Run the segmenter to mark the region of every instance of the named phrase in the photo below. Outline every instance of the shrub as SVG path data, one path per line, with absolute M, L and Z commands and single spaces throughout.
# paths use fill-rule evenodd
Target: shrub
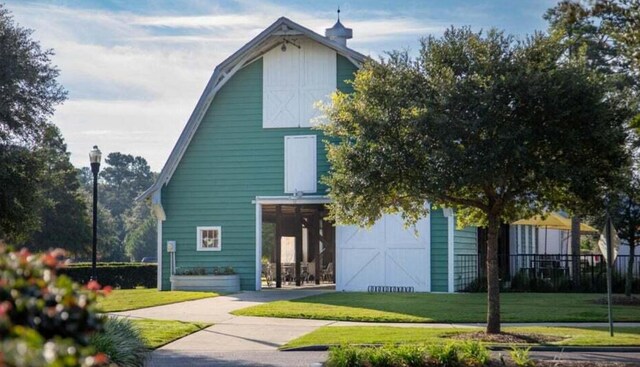
M 234 275 L 235 273 L 235 271 L 233 267 L 229 266 L 225 267 L 214 267 L 213 270 L 213 274 L 216 275 Z
M 445 344 L 434 344 L 428 348 L 429 358 L 432 362 L 434 366 L 438 366 L 447 367 L 454 366 L 458 365 L 459 360 L 458 355 L 458 350 L 455 344 L 451 343 Z
M 340 346 L 330 348 L 327 363 L 327 367 L 357 367 L 362 365 L 362 354 L 363 348 L 359 347 L 351 346 Z
M 15 253 L 0 244 L 0 365 L 17 366 L 85 366 L 100 365 L 107 362 L 107 357 L 100 353 L 96 354 L 88 342 L 91 336 L 102 329 L 103 319 L 97 312 L 95 302 L 97 296 L 95 292 L 82 291 L 80 286 L 66 276 L 57 274 L 63 252 L 58 250 L 34 256 L 25 249 Z M 92 291 L 100 287 L 95 282 L 89 285 Z
M 424 366 L 427 358 L 427 354 L 425 348 L 421 346 L 411 345 L 404 345 L 400 346 L 396 349 L 396 353 L 399 359 L 404 362 L 404 366 L 409 367 L 417 367 Z
M 397 354 L 397 347 L 382 347 L 380 348 L 367 348 L 366 351 L 367 351 L 365 360 L 369 363 L 366 364 L 373 367 L 388 367 L 397 366 L 401 365 L 399 358 Z
M 520 348 L 513 346 L 511 351 L 509 352 L 512 360 L 517 367 L 528 367 L 533 366 L 533 362 L 530 357 L 529 353 L 530 347 L 526 348 Z
M 175 273 L 177 275 L 184 275 L 188 276 L 197 275 L 206 275 L 206 269 L 202 267 L 197 267 L 199 268 L 176 268 Z
M 157 286 L 157 264 L 137 263 L 99 263 L 97 267 L 97 274 L 99 283 L 123 289 L 131 289 L 139 287 L 153 288 Z M 60 270 L 60 274 L 65 274 L 77 282 L 85 284 L 90 280 L 92 272 L 92 268 L 90 263 L 79 263 L 70 265 Z
M 176 268 L 175 275 L 192 275 L 196 276 L 201 275 L 231 275 L 236 274 L 234 268 L 230 266 L 224 267 L 219 267 L 215 266 L 209 270 L 203 267 L 189 268 Z
M 119 366 L 138 367 L 144 366 L 149 352 L 145 345 L 140 333 L 129 320 L 120 318 L 108 318 L 104 325 L 104 331 L 93 336 L 90 341 L 97 351 L 101 352 L 107 355 L 111 361 Z
M 469 341 L 461 345 L 460 352 L 460 359 L 465 362 L 469 366 L 476 366 L 476 367 L 489 365 L 490 357 L 490 353 L 488 349 L 482 344 L 476 341 Z

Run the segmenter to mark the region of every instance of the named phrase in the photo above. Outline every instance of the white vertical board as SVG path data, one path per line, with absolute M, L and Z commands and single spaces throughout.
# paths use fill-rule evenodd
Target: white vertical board
M 316 42 L 306 39 L 292 41 L 301 48 L 289 44 L 285 45 L 287 50 L 283 52 L 280 46 L 275 47 L 263 55 L 263 128 L 304 127 L 309 127 L 317 116 L 321 115 L 321 111 L 314 107 L 317 101 L 328 102 L 330 94 L 337 88 L 337 79 L 336 52 Z
M 336 231 L 336 248 L 337 252 L 336 289 L 340 291 L 367 291 L 369 286 L 399 286 L 414 287 L 414 291 L 425 292 L 430 291 L 430 230 L 429 219 L 420 220 L 416 226 L 417 236 L 413 228 L 405 229 L 400 215 L 385 215 L 369 229 L 361 228 L 354 226 L 337 226 Z
M 302 45 L 302 72 L 300 80 L 300 113 L 301 117 L 300 126 L 305 127 L 314 126 L 318 117 L 322 115 L 322 111 L 314 105 L 320 101 L 326 104 L 330 102 L 330 95 L 337 89 L 337 60 L 335 51 L 310 40 L 306 40 Z
M 301 135 L 297 136 L 285 136 L 285 193 L 294 193 L 298 192 L 305 193 L 315 193 L 317 190 L 317 158 L 316 135 Z
M 299 109 L 299 95 L 298 91 L 300 82 L 300 50 L 295 47 L 287 47 L 286 52 L 282 52 L 280 47 L 276 47 L 265 54 L 263 58 L 263 128 L 298 127 L 300 118 Z

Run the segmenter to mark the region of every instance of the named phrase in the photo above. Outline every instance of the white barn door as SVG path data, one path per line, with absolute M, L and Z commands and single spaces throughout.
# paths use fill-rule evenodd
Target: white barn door
M 402 218 L 398 215 L 384 215 L 371 229 L 365 229 L 353 226 L 337 226 L 336 231 L 336 289 L 347 291 L 367 291 L 369 286 L 398 286 L 413 287 L 416 292 L 430 292 L 430 231 L 429 218 L 419 221 L 416 226 L 419 235 L 415 235 L 414 228 L 404 229 Z

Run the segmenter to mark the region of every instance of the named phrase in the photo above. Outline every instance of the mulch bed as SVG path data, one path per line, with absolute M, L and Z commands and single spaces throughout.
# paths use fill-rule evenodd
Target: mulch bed
M 549 360 L 535 360 L 533 366 L 538 367 L 562 367 L 566 366 L 573 367 L 626 367 L 637 366 L 637 364 L 632 363 L 610 362 L 606 362 L 602 361 L 598 362 L 586 361 L 575 361 L 557 360 L 553 361 Z M 501 361 L 497 360 L 492 360 L 490 364 L 491 367 L 514 367 L 515 365 L 513 362 L 505 360 L 505 364 Z
M 563 340 L 564 338 L 557 336 L 538 334 L 505 333 L 497 334 L 487 334 L 484 332 L 472 332 L 468 333 L 462 333 L 455 335 L 449 337 L 453 339 L 464 340 L 472 340 L 490 343 L 513 344 L 546 344 Z
M 630 297 L 615 295 L 612 298 L 612 305 L 635 306 L 640 306 L 640 298 L 634 297 L 635 296 Z M 607 305 L 608 301 L 607 297 L 603 297 L 597 299 L 592 302 L 599 304 Z
M 582 361 L 567 361 L 558 360 L 554 361 L 536 361 L 535 367 L 558 367 L 562 366 L 581 367 L 618 367 L 637 366 L 637 364 L 631 363 L 612 362 L 608 362 L 600 361 L 602 362 Z

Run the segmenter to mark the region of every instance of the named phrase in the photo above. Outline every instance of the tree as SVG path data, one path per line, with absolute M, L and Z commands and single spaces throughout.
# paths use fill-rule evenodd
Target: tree
M 100 176 L 103 181 L 103 187 L 104 203 L 115 217 L 121 216 L 127 209 L 131 208 L 136 197 L 146 189 L 153 184 L 154 177 L 146 160 L 141 157 L 115 152 L 108 155 L 105 161 L 107 166 L 101 171 Z
M 588 2 L 573 0 L 564 0 L 546 12 L 545 18 L 550 22 L 550 32 L 561 39 L 567 50 L 570 58 L 584 58 L 588 66 L 605 75 L 611 84 L 610 93 L 616 93 L 618 99 L 627 105 L 632 114 L 626 124 L 630 131 L 627 147 L 630 155 L 636 155 L 639 144 L 638 135 L 631 130 L 640 128 L 640 101 L 638 97 L 640 93 L 640 3 L 636 0 L 605 1 L 601 0 Z M 609 213 L 619 231 L 620 237 L 626 241 L 630 247 L 630 254 L 626 279 L 625 293 L 630 297 L 632 284 L 635 247 L 640 217 L 638 189 L 640 190 L 638 178 L 640 174 L 635 158 L 634 163 L 617 191 L 609 199 Z M 606 221 L 606 215 L 599 214 L 594 217 L 603 225 Z
M 412 61 L 406 53 L 394 52 L 379 62 L 367 62 L 354 78 L 354 94 L 336 93 L 327 112 L 330 121 L 321 128 L 337 142 L 326 144 L 332 169 L 324 179 L 330 188 L 331 214 L 338 223 L 370 225 L 384 213 L 400 212 L 409 225 L 428 212 L 425 203 L 455 209 L 459 225 L 487 225 L 488 333 L 500 333 L 500 313 L 497 250 L 499 224 L 560 207 L 573 208 L 578 202 L 596 205 L 617 178 L 619 169 L 627 164 L 622 123 L 627 116 L 607 94 L 607 89 L 599 76 L 583 64 L 563 61 L 563 48 L 551 39 L 539 34 L 519 43 L 495 29 L 486 34 L 451 28 L 439 39 L 429 37 L 423 40 L 418 58 Z
M 43 163 L 48 174 L 42 177 L 40 184 L 43 198 L 47 198 L 40 213 L 40 228 L 31 235 L 24 245 L 34 250 L 44 251 L 54 248 L 62 248 L 74 254 L 87 254 L 87 245 L 91 240 L 91 225 L 89 216 L 86 210 L 87 204 L 80 190 L 80 183 L 77 177 L 77 171 L 70 162 L 66 145 L 57 127 L 51 125 L 45 130 L 42 146 L 35 152 Z
M 0 96 L 0 142 L 5 143 L 9 142 L 32 143 L 37 142 L 47 126 L 54 111 L 54 106 L 64 101 L 66 97 L 66 93 L 56 80 L 59 74 L 58 69 L 51 65 L 52 50 L 42 50 L 39 43 L 31 39 L 32 30 L 22 28 L 16 25 L 6 9 L 0 4 L 0 85 L 2 89 Z
M 131 261 L 138 261 L 147 256 L 156 256 L 157 244 L 157 221 L 151 213 L 151 203 L 146 200 L 137 201 L 134 207 L 126 212 L 125 219 L 125 231 L 126 233 L 124 241 L 125 249 L 127 255 Z
M 34 148 L 40 143 L 54 110 L 54 106 L 65 100 L 66 93 L 56 80 L 59 73 L 57 68 L 51 65 L 50 56 L 54 53 L 50 50 L 42 50 L 38 42 L 31 39 L 31 30 L 17 26 L 4 6 L 0 4 L 0 237 L 13 241 L 26 238 L 28 234 L 38 227 L 39 221 L 37 217 L 42 201 L 41 192 L 37 186 L 43 172 L 41 163 L 33 153 Z
M 636 177 L 631 179 L 627 188 L 619 192 L 610 205 L 609 210 L 612 220 L 620 238 L 625 241 L 629 248 L 629 258 L 627 264 L 627 269 L 625 279 L 625 294 L 628 298 L 632 296 L 634 273 L 634 263 L 636 246 L 640 244 L 640 179 Z
M 554 7 L 548 10 L 544 17 L 550 23 L 550 33 L 559 38 L 565 47 L 569 58 L 581 57 L 585 59 L 589 66 L 600 72 L 607 75 L 620 94 L 629 98 L 626 102 L 634 107 L 635 115 L 629 126 L 640 128 L 640 116 L 638 104 L 638 97 L 640 81 L 640 0 L 598 0 L 592 1 L 570 0 L 562 0 Z
M 40 219 L 37 215 L 41 208 L 44 198 L 39 184 L 44 173 L 42 163 L 28 148 L 16 145 L 0 145 L 0 238 L 8 242 L 20 242 L 26 240 L 30 234 L 40 226 Z
M 105 208 L 103 204 L 98 204 L 98 218 L 97 225 L 98 237 L 97 256 L 99 261 L 108 262 L 116 261 L 114 262 L 126 261 L 124 246 L 118 235 L 118 229 L 116 221 L 109 210 Z M 88 213 L 92 208 L 88 207 L 87 209 Z
M 155 250 L 149 252 L 149 246 L 156 247 L 156 223 L 145 203 L 136 203 L 135 198 L 153 183 L 155 176 L 144 158 L 118 152 L 108 153 L 104 168 L 100 171 L 98 201 L 100 205 L 99 220 L 99 247 L 104 249 L 100 256 L 103 261 L 123 261 L 128 257 L 132 259 L 155 254 Z M 79 172 L 77 177 L 89 197 L 92 191 L 93 176 L 89 168 L 84 167 Z

